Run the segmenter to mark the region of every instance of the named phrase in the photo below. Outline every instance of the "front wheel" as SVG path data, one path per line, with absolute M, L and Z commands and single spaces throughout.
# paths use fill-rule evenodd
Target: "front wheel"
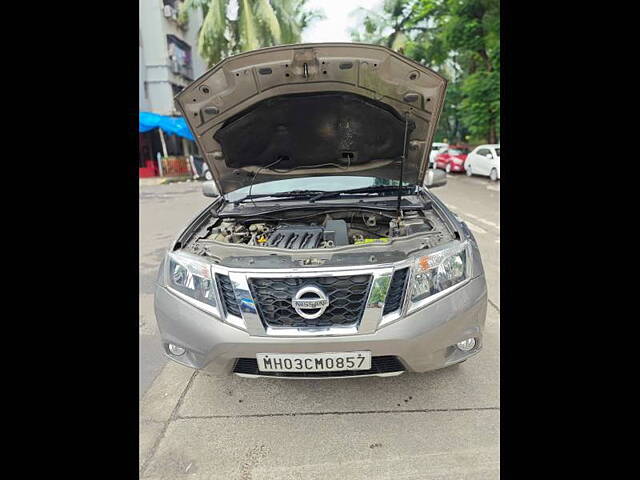
M 495 168 L 493 168 L 490 173 L 490 177 L 491 181 L 497 181 L 498 178 L 497 171 Z
M 210 170 L 208 169 L 207 169 L 204 174 L 205 179 L 208 181 L 212 180 L 213 178 L 213 176 Z
M 472 176 L 471 166 L 469 165 L 465 167 L 466 173 L 467 176 L 470 177 Z
M 446 173 L 451 173 L 451 165 L 452 164 L 448 163 L 445 168 Z

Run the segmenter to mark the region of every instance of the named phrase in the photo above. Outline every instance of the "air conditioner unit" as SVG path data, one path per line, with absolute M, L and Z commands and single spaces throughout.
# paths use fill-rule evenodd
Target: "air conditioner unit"
M 172 18 L 175 14 L 174 8 L 170 5 L 165 5 L 163 9 L 164 15 L 167 18 Z

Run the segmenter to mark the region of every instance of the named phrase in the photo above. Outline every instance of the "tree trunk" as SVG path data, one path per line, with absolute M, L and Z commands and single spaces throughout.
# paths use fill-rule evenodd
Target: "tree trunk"
M 497 140 L 496 130 L 495 125 L 496 124 L 492 122 L 490 126 L 488 137 L 488 143 L 491 144 L 495 144 Z

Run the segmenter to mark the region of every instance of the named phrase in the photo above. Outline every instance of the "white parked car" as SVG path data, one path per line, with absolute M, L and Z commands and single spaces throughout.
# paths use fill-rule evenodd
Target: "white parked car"
M 500 179 L 500 144 L 486 144 L 477 146 L 467 157 L 464 166 L 467 176 L 476 175 L 489 176 L 493 182 Z
M 449 144 L 440 142 L 433 142 L 429 157 L 429 168 L 435 168 L 435 157 L 439 154 L 445 151 L 449 146 Z

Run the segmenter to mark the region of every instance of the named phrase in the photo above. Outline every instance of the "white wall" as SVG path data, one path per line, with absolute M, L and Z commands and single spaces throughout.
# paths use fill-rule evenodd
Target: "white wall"
M 149 101 L 145 87 L 146 73 L 144 57 L 144 47 L 142 43 L 142 37 L 139 31 L 139 111 L 148 111 L 150 108 Z
M 206 69 L 206 65 L 203 59 L 198 55 L 196 40 L 199 28 L 202 22 L 202 16 L 200 11 L 191 11 L 187 31 L 180 29 L 174 21 L 163 16 L 163 0 L 139 0 L 139 16 L 142 50 L 140 57 L 141 66 L 144 65 L 144 73 L 140 73 L 140 82 L 146 82 L 148 95 L 147 109 L 156 113 L 167 115 L 177 114 L 173 99 L 174 95 L 171 84 L 186 87 L 191 81 L 170 72 L 167 39 L 167 35 L 172 34 L 189 44 L 191 48 L 194 79 L 200 76 Z M 141 84 L 140 92 L 145 88 Z

